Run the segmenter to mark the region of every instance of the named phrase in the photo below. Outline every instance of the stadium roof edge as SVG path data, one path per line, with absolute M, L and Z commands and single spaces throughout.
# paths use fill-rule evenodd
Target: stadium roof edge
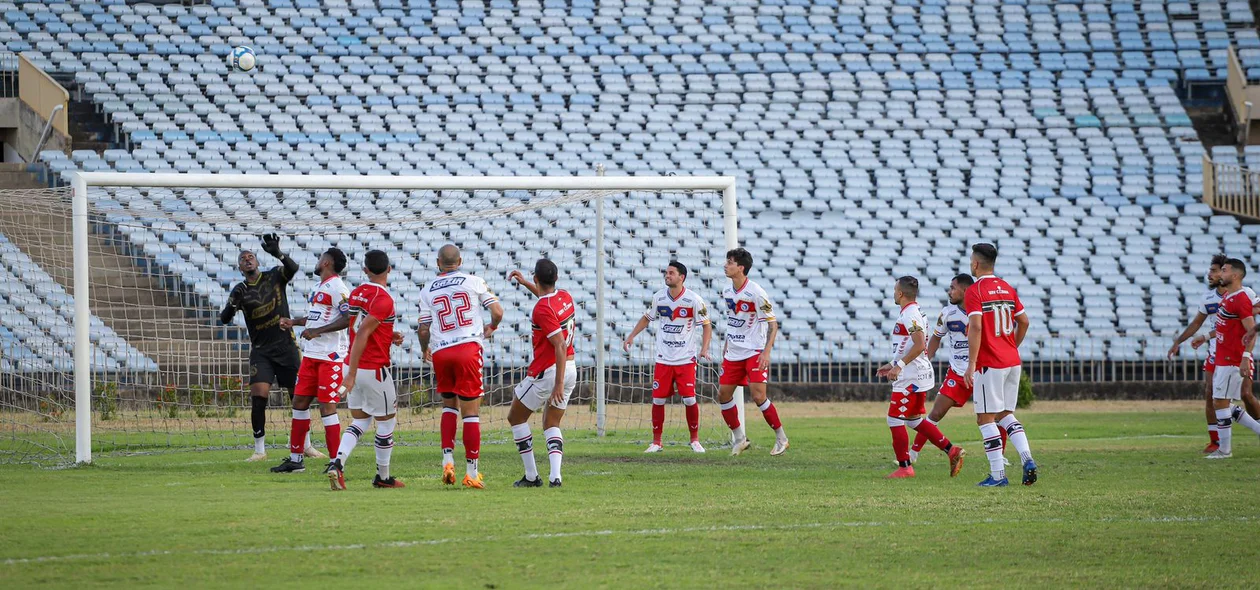
M 132 187 L 258 188 L 263 189 L 400 190 L 702 190 L 721 191 L 735 187 L 736 178 L 732 176 L 581 176 L 555 177 L 503 176 L 411 176 L 347 175 L 266 175 L 158 173 L 72 172 L 76 179 L 90 186 Z

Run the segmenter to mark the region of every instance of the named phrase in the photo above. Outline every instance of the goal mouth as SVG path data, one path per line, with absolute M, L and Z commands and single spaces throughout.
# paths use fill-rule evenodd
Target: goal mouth
M 399 443 L 437 446 L 441 401 L 434 392 L 431 368 L 423 362 L 415 334 L 419 286 L 436 274 L 436 249 L 449 242 L 461 247 L 464 271 L 483 277 L 505 306 L 506 318 L 486 348 L 482 433 L 487 443 L 511 441 L 505 411 L 531 357 L 528 315 L 534 297 L 506 279 L 512 269 L 531 270 L 537 258 L 548 257 L 561 269 L 559 287 L 572 293 L 579 309 L 577 352 L 579 382 L 563 424 L 574 436 L 649 443 L 654 340 L 649 329 L 627 353 L 621 343 L 664 283 L 661 273 L 671 259 L 680 259 L 692 270 L 686 285 L 716 302 L 724 278 L 720 268 L 735 233 L 735 180 L 730 177 L 424 177 L 77 173 L 70 188 L 26 191 L 0 204 L 0 250 L 24 257 L 31 274 L 11 279 L 25 293 L 15 311 L 48 312 L 49 319 L 8 340 L 5 359 L 24 359 L 0 385 L 0 462 L 60 463 L 90 461 L 92 452 L 132 453 L 177 450 L 246 448 L 253 442 L 249 422 L 249 337 L 240 317 L 224 327 L 217 320 L 231 287 L 244 279 L 236 264 L 241 250 L 253 250 L 264 270 L 280 263 L 262 251 L 261 234 L 280 233 L 283 251 L 301 266 L 287 289 L 290 316 L 301 317 L 317 277 L 312 274 L 318 255 L 333 245 L 345 251 L 349 262 L 343 276 L 351 287 L 364 281 L 361 258 L 368 249 L 386 250 L 394 267 L 389 284 L 398 302 L 403 345 L 394 349 L 399 406 Z M 715 405 L 718 364 L 704 361 L 697 368 L 703 443 L 724 445 L 729 435 Z M 273 386 L 267 424 L 268 445 L 286 447 L 291 412 L 289 393 Z M 667 414 L 664 443 L 686 445 L 690 437 L 676 396 Z M 716 337 L 711 356 L 721 357 Z

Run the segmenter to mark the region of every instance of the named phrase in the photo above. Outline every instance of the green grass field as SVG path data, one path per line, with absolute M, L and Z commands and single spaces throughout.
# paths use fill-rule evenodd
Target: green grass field
M 482 465 L 490 486 L 485 492 L 441 487 L 437 451 L 431 447 L 398 447 L 392 471 L 409 485 L 403 490 L 371 490 L 372 448 L 361 445 L 348 467 L 350 490 L 333 494 L 317 469 L 285 477 L 266 473 L 266 466 L 243 463 L 241 450 L 102 457 L 92 467 L 58 470 L 9 465 L 0 479 L 5 510 L 0 522 L 0 587 L 64 586 L 191 587 L 573 587 L 1096 586 L 1255 587 L 1260 542 L 1260 440 L 1239 428 L 1233 460 L 1204 461 L 1200 404 L 1043 404 L 1021 415 L 1042 468 L 1041 481 L 1032 488 L 976 489 L 987 469 L 971 414 L 956 411 L 941 426 L 971 453 L 959 479 L 950 479 L 943 454 L 924 452 L 916 480 L 884 481 L 893 466 L 881 404 L 781 405 L 793 448 L 783 458 L 767 456 L 772 435 L 751 409 L 753 451 L 735 459 L 720 448 L 700 457 L 677 445 L 647 457 L 638 443 L 598 441 L 576 432 L 567 437 L 564 489 L 512 489 L 522 469 L 514 446 L 497 444 L 484 447 Z

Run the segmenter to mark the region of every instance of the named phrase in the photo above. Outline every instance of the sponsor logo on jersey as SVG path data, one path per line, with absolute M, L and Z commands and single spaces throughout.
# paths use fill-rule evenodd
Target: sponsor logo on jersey
M 429 290 L 432 292 L 448 287 L 461 285 L 466 281 L 467 277 L 450 277 L 446 278 L 440 278 L 436 279 L 432 282 Z
M 665 324 L 661 326 L 661 331 L 665 333 L 676 334 L 681 334 L 684 330 L 684 326 L 675 324 Z
M 657 313 L 660 317 L 671 320 L 678 319 L 689 319 L 695 316 L 693 308 L 685 307 L 671 308 L 670 306 L 657 306 Z
M 746 322 L 745 320 L 737 318 L 728 318 L 728 327 L 739 328 L 745 326 Z
M 957 320 L 953 321 L 949 321 L 947 324 L 947 329 L 952 332 L 961 333 L 965 335 L 967 330 L 967 323 L 960 321 Z
M 737 301 L 729 298 L 725 300 L 728 308 L 733 313 L 755 313 L 756 309 L 754 302 L 745 300 Z

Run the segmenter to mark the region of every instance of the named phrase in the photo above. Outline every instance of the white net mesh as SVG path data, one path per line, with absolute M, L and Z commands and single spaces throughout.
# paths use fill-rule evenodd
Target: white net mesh
M 687 285 L 716 301 L 725 251 L 719 192 L 323 190 L 231 190 L 93 187 L 89 194 L 91 225 L 89 237 L 93 357 L 93 452 L 141 452 L 165 449 L 246 447 L 250 442 L 247 366 L 249 340 L 241 317 L 224 327 L 217 320 L 231 286 L 243 279 L 235 264 L 241 249 L 256 250 L 264 270 L 279 263 L 260 251 L 259 235 L 273 231 L 285 236 L 281 246 L 302 268 L 288 290 L 291 316 L 304 316 L 306 299 L 318 280 L 311 274 L 319 252 L 336 245 L 350 258 L 345 278 L 351 286 L 364 282 L 361 260 L 367 249 L 385 249 L 395 266 L 390 285 L 399 301 L 403 346 L 393 349 L 400 394 L 399 441 L 437 444 L 440 403 L 433 393 L 431 370 L 423 364 L 415 331 L 419 288 L 435 274 L 436 249 L 448 241 L 462 247 L 465 271 L 484 277 L 505 305 L 506 319 L 486 351 L 487 404 L 483 412 L 484 436 L 490 442 L 508 440 L 505 417 L 511 391 L 531 357 L 528 316 L 534 297 L 505 279 L 510 269 L 531 269 L 536 259 L 548 256 L 561 269 L 560 287 L 571 291 L 577 303 L 579 385 L 565 420 L 566 429 L 595 431 L 595 349 L 606 349 L 607 433 L 619 440 L 648 440 L 653 335 L 642 335 L 628 356 L 619 344 L 648 306 L 651 293 L 663 286 L 661 271 L 674 258 L 694 269 Z M 69 190 L 11 191 L 0 197 L 0 248 L 6 280 L 0 281 L 0 427 L 0 461 L 64 461 L 73 457 L 73 261 Z M 717 365 L 702 364 L 697 387 L 702 400 L 702 439 L 721 444 L 727 437 L 715 404 Z M 605 198 L 605 339 L 595 342 L 597 198 Z M 268 444 L 287 444 L 289 393 L 275 387 L 268 412 Z M 688 442 L 681 403 L 667 411 L 666 444 Z

